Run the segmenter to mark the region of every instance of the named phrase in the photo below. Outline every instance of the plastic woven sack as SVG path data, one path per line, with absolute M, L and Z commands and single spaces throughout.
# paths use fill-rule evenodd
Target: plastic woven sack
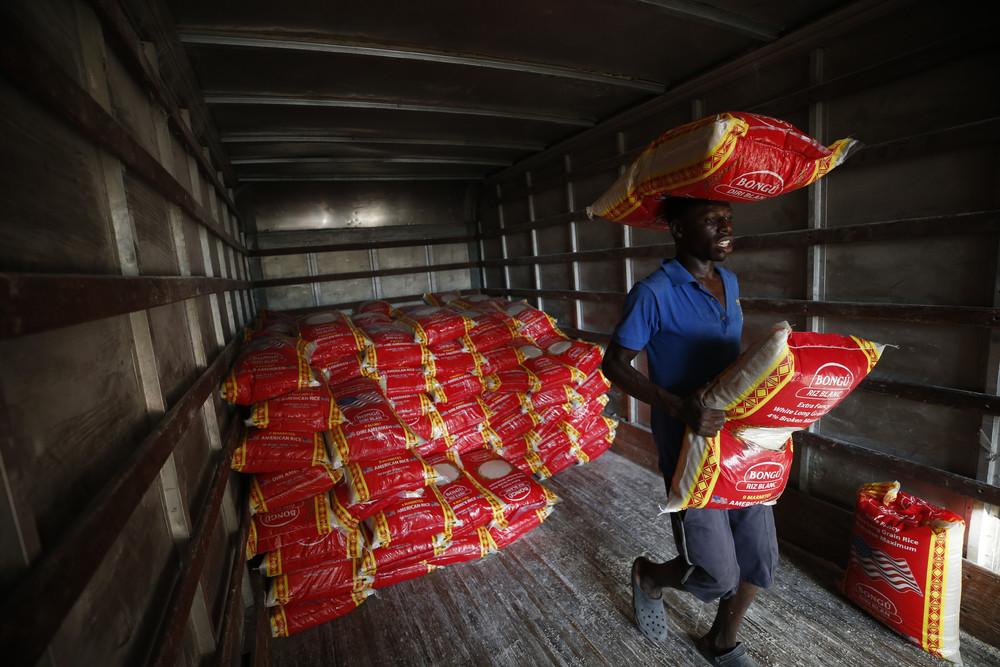
M 791 433 L 806 428 L 838 404 L 868 375 L 880 358 L 884 345 L 855 337 L 808 332 L 793 332 L 786 322 L 776 324 L 770 334 L 759 339 L 709 385 L 704 398 L 705 406 L 726 411 L 726 424 L 716 437 L 704 438 L 686 430 L 678 465 L 672 480 L 665 511 L 677 511 L 688 507 L 733 508 L 774 502 L 780 495 L 788 479 L 792 457 Z
M 636 160 L 595 203 L 587 209 L 589 214 L 629 225 L 668 229 L 666 221 L 658 220 L 664 195 L 727 201 L 757 201 L 777 196 L 810 184 L 843 162 L 861 144 L 853 139 L 840 139 L 826 148 L 785 121 L 763 115 L 743 112 L 727 112 L 717 114 L 674 128 L 653 141 Z
M 899 482 L 884 482 L 864 485 L 859 489 L 855 508 L 850 560 L 842 588 L 849 598 L 912 643 L 937 656 L 961 664 L 959 622 L 961 597 L 964 521 L 959 515 L 899 491 Z

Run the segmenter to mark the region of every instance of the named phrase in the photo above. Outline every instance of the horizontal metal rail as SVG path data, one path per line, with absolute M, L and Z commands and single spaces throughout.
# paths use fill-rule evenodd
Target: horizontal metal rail
M 0 340 L 36 333 L 119 315 L 123 315 L 202 296 L 230 291 L 250 289 L 251 283 L 247 281 L 219 278 L 159 276 L 116 276 L 57 274 L 0 273 Z

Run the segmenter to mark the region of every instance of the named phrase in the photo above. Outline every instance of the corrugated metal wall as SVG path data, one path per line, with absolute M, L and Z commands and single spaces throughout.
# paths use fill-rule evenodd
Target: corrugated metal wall
M 589 220 L 584 211 L 653 138 L 674 126 L 720 111 L 745 110 L 781 117 L 827 144 L 849 135 L 862 140 L 867 148 L 813 186 L 769 201 L 735 205 L 737 250 L 726 263 L 740 277 L 746 344 L 783 319 L 802 329 L 853 334 L 893 345 L 874 372 L 882 384 L 869 383 L 816 425 L 813 437 L 797 439 L 797 488 L 848 509 L 859 484 L 897 475 L 909 491 L 973 519 L 973 498 L 983 498 L 984 489 L 975 484 L 958 489 L 947 473 L 995 485 L 997 361 L 996 323 L 998 234 L 998 97 L 995 86 L 996 52 L 961 35 L 972 18 L 922 2 L 859 25 L 846 13 L 776 41 L 750 58 L 713 72 L 489 180 L 492 189 L 482 206 L 483 285 L 486 292 L 527 298 L 557 317 L 560 325 L 596 340 L 606 340 L 619 316 L 624 293 L 673 252 L 669 233 L 624 227 L 601 219 Z M 620 398 L 613 407 L 637 425 L 648 426 L 648 409 Z M 973 520 L 969 557 L 977 557 L 980 536 L 978 520 Z M 913 464 L 889 471 L 892 456 Z

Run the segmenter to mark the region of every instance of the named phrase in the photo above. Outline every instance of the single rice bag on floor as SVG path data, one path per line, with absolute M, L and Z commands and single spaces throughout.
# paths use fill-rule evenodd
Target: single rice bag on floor
M 936 656 L 961 664 L 959 623 L 961 607 L 962 561 L 965 521 L 957 514 L 900 491 L 899 482 L 865 484 L 859 489 L 855 509 L 850 559 L 842 588 L 849 598 L 909 641 Z
M 231 466 L 233 470 L 246 473 L 267 472 L 278 472 L 331 463 L 328 453 L 324 434 L 319 432 L 288 431 L 273 429 L 260 429 L 250 427 L 233 453 Z

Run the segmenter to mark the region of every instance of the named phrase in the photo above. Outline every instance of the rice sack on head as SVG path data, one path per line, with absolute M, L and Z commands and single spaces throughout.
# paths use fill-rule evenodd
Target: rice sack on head
M 771 333 L 753 344 L 708 387 L 704 399 L 705 406 L 726 411 L 726 423 L 716 437 L 704 438 L 687 429 L 664 511 L 678 511 L 689 507 L 729 509 L 773 502 L 781 495 L 787 481 L 792 460 L 792 432 L 806 428 L 837 405 L 871 372 L 881 355 L 884 345 L 855 337 L 808 332 L 793 332 L 786 322 L 775 325 Z
M 915 645 L 936 656 L 961 664 L 959 622 L 961 597 L 964 521 L 959 515 L 902 492 L 898 482 L 864 484 L 857 492 L 849 562 L 842 590 L 854 602 Z
M 853 139 L 840 139 L 827 148 L 785 121 L 762 115 L 743 112 L 724 112 L 674 128 L 653 141 L 639 157 L 596 202 L 587 209 L 588 214 L 629 225 L 668 229 L 666 220 L 658 220 L 663 199 L 668 195 L 734 202 L 763 200 L 809 185 L 843 162 L 861 144 Z

